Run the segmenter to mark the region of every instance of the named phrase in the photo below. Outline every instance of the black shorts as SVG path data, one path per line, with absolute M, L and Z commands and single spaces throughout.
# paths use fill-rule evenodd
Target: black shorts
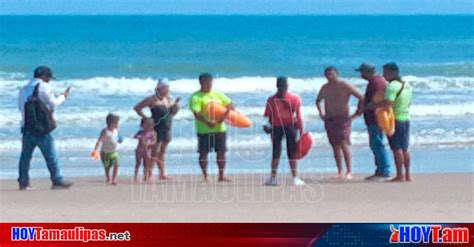
M 410 121 L 397 121 L 399 120 L 395 121 L 395 130 L 394 134 L 390 137 L 388 138 L 391 149 L 395 151 L 396 150 L 401 150 L 405 151 L 408 150 L 409 144 L 409 140 L 410 132 L 409 134 L 410 125 Z
M 296 144 L 297 132 L 295 127 L 293 126 L 287 126 L 285 127 L 273 127 L 271 137 L 272 135 L 272 157 L 275 158 L 280 158 L 281 154 L 281 149 L 282 149 L 281 145 L 283 137 L 285 136 L 287 148 L 287 154 L 289 159 L 292 159 L 294 154 L 296 150 Z
M 208 153 L 212 151 L 219 152 L 226 152 L 227 148 L 226 147 L 226 134 L 225 132 L 223 133 L 214 133 L 202 134 L 198 134 L 198 152 L 201 153 Z

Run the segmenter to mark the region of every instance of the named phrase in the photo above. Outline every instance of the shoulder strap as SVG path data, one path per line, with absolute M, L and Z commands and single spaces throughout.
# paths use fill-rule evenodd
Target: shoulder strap
M 399 81 L 402 85 L 400 89 L 397 94 L 395 99 L 397 99 L 401 94 L 404 88 L 405 84 L 405 82 L 401 81 Z
M 42 83 L 38 83 L 35 87 L 32 95 L 33 97 L 38 98 L 39 92 L 39 88 L 41 84 Z

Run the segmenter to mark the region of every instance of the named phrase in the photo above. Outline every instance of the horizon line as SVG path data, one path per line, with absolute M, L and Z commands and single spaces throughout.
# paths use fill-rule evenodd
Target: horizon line
M 0 13 L 0 16 L 474 16 L 474 13 L 392 13 L 372 13 L 374 14 L 366 13 L 327 13 L 329 14 L 321 13 L 151 13 L 147 14 L 131 13 L 41 13 L 37 14 L 31 13 L 8 13 L 4 14 Z

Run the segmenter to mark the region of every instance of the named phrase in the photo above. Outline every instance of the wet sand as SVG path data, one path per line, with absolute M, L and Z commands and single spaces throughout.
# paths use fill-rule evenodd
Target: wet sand
M 292 187 L 290 178 L 279 178 L 282 184 L 277 187 L 261 186 L 266 174 L 234 174 L 228 175 L 234 182 L 223 184 L 215 182 L 214 176 L 208 184 L 203 184 L 200 177 L 192 175 L 173 176 L 173 180 L 151 184 L 133 183 L 130 177 L 120 178 L 118 186 L 106 185 L 102 177 L 90 177 L 70 178 L 75 184 L 71 189 L 59 191 L 50 191 L 50 182 L 46 179 L 32 179 L 33 191 L 19 191 L 15 180 L 0 180 L 0 221 L 5 222 L 192 222 L 470 222 L 474 221 L 474 173 L 460 174 L 414 174 L 414 181 L 410 183 L 379 183 L 362 181 L 363 175 L 357 175 L 353 181 L 337 181 L 330 178 L 331 174 L 321 174 L 309 173 L 302 176 L 308 185 L 300 187 Z

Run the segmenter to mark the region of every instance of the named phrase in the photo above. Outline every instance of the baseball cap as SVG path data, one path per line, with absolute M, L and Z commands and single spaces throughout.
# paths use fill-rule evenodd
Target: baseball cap
M 360 72 L 374 72 L 375 70 L 375 66 L 369 63 L 365 63 L 365 62 L 361 64 L 355 71 Z
M 45 66 L 38 66 L 34 71 L 34 78 L 39 78 L 44 76 L 48 78 L 57 79 L 53 76 L 53 72 L 49 67 Z

